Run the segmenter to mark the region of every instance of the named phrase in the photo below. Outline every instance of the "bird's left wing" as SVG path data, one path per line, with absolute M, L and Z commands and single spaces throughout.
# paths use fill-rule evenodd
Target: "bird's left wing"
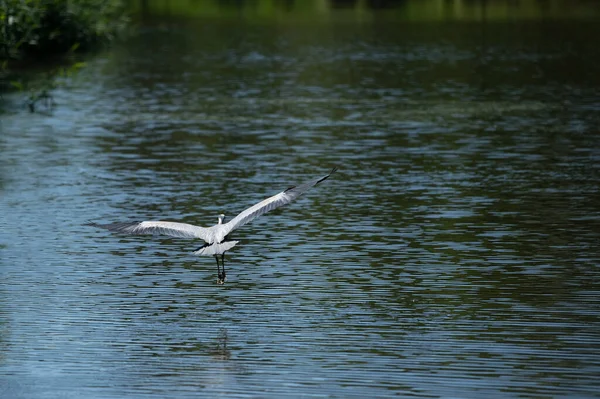
M 158 234 L 181 238 L 195 238 L 206 239 L 208 229 L 202 227 L 189 224 L 164 221 L 145 221 L 141 222 L 130 222 L 103 224 L 99 224 L 91 222 L 85 224 L 88 225 L 103 228 L 108 230 L 114 232 L 132 235 L 149 235 Z
M 330 173 L 322 177 L 314 179 L 302 184 L 288 188 L 288 189 L 262 201 L 238 214 L 237 216 L 227 223 L 223 225 L 225 235 L 229 234 L 232 231 L 246 224 L 256 218 L 272 210 L 288 204 L 297 198 L 306 191 L 330 177 L 338 168 L 333 168 Z

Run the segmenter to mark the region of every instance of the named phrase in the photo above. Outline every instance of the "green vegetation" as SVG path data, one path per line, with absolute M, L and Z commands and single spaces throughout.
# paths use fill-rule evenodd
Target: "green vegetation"
M 328 23 L 332 21 L 359 22 L 367 22 L 383 18 L 389 18 L 399 22 L 432 21 L 499 21 L 521 19 L 555 19 L 588 18 L 598 14 L 599 10 L 594 2 L 578 0 L 523 0 L 519 1 L 501 0 L 385 0 L 378 1 L 358 0 L 250 0 L 229 1 L 209 0 L 145 0 L 131 1 L 131 8 L 134 14 L 159 17 L 180 18 L 234 19 L 252 23 L 274 22 L 287 24 L 292 23 Z
M 0 0 L 0 59 L 4 60 L 21 58 L 25 56 L 41 56 L 59 54 L 77 49 L 86 50 L 111 40 L 122 28 L 126 22 L 123 16 L 124 7 L 120 0 L 70 0 Z
M 52 102 L 48 87 L 53 87 L 51 81 L 56 74 L 64 74 L 81 67 L 81 63 L 71 60 L 65 60 L 60 67 L 48 75 L 47 81 L 30 85 L 24 77 L 29 67 L 47 63 L 50 58 L 54 59 L 58 56 L 92 49 L 109 42 L 126 26 L 125 6 L 121 0 L 0 0 L 0 93 L 8 89 L 31 90 L 28 101 L 29 108 L 33 111 L 37 101 Z

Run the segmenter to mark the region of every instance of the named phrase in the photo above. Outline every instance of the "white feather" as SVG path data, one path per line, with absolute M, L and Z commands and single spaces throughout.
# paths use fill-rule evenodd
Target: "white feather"
M 236 245 L 239 241 L 225 241 L 227 236 L 233 231 L 260 216 L 272 210 L 288 204 L 313 187 L 326 179 L 338 169 L 335 168 L 327 175 L 287 189 L 273 196 L 262 201 L 243 211 L 226 224 L 217 224 L 207 228 L 184 223 L 164 221 L 152 221 L 99 224 L 91 222 L 88 225 L 104 228 L 114 232 L 135 235 L 147 235 L 158 234 L 181 238 L 199 238 L 212 245 L 205 246 L 193 253 L 204 256 L 222 254 Z M 218 217 L 221 223 L 222 217 Z

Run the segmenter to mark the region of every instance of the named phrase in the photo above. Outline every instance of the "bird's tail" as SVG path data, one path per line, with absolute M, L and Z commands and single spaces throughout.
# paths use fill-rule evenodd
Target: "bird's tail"
M 225 241 L 220 243 L 207 244 L 199 248 L 193 252 L 195 255 L 202 256 L 209 256 L 222 254 L 227 251 L 234 247 L 240 241 Z

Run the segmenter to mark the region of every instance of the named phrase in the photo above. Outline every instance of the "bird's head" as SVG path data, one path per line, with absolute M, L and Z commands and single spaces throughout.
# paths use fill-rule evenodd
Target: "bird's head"
M 222 224 L 225 218 L 225 215 L 224 214 L 220 214 L 218 217 L 218 224 Z

